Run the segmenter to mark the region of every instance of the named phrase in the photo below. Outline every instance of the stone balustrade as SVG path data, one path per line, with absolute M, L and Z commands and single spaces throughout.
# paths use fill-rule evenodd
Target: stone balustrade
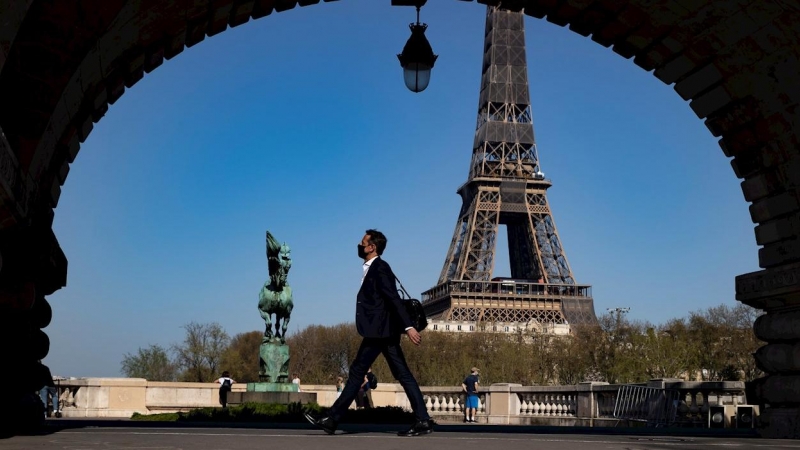
M 195 383 L 153 382 L 138 378 L 81 378 L 58 381 L 57 385 L 63 417 L 130 417 L 133 413 L 148 414 L 167 412 L 187 411 L 194 408 L 220 406 L 218 400 L 219 383 Z M 232 391 L 245 391 L 245 385 L 233 385 Z
M 435 416 L 439 416 L 456 415 L 463 416 L 464 412 L 465 396 L 460 387 L 422 387 L 423 397 L 430 415 Z M 478 414 L 486 413 L 486 394 L 480 392 L 479 397 L 479 401 Z
M 738 405 L 747 404 L 746 400 L 743 383 L 739 382 L 681 382 L 671 383 L 665 381 L 664 386 L 669 389 L 677 389 L 679 393 L 679 402 L 676 420 L 677 424 L 683 426 L 702 427 L 707 426 L 709 407 L 713 405 Z
M 617 426 L 621 422 L 613 416 L 619 386 L 595 382 L 587 382 L 569 386 L 525 386 L 501 383 L 485 387 L 479 395 L 478 422 L 499 424 L 578 426 Z M 186 383 L 152 382 L 142 379 L 120 378 L 86 378 L 59 381 L 59 389 L 63 417 L 129 417 L 135 412 L 143 414 L 184 411 L 201 407 L 218 407 L 218 383 Z M 709 406 L 714 405 L 737 405 L 746 403 L 743 382 L 686 382 L 678 380 L 654 380 L 640 385 L 678 391 L 679 401 L 675 424 L 679 426 L 707 427 Z M 464 414 L 465 397 L 460 387 L 421 387 L 428 412 L 439 421 L 460 421 Z M 380 383 L 377 389 L 369 392 L 373 406 L 395 406 L 411 409 L 407 398 L 400 384 Z M 301 385 L 301 391 L 316 393 L 319 405 L 331 406 L 339 394 L 332 385 Z M 233 392 L 245 391 L 245 384 L 234 384 Z

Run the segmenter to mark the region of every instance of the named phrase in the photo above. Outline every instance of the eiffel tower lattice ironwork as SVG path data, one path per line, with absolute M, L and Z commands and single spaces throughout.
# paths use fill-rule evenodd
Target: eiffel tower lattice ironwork
M 527 71 L 523 14 L 487 6 L 484 52 L 477 124 L 468 179 L 458 190 L 463 202 L 451 244 L 437 286 L 421 294 L 428 318 L 451 321 L 540 324 L 544 326 L 597 322 L 589 285 L 577 285 L 560 241 L 545 192 L 552 185 L 541 172 L 533 128 Z M 511 275 L 510 279 L 492 279 L 497 234 L 500 225 L 506 225 Z

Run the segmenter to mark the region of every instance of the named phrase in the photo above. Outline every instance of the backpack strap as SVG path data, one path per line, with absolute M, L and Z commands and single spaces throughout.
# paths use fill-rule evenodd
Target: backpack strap
M 407 292 L 400 281 L 395 274 L 395 279 L 397 283 L 400 287 L 400 289 L 398 289 L 398 293 L 404 294 L 399 296 L 404 300 L 409 300 L 412 298 L 411 297 Z

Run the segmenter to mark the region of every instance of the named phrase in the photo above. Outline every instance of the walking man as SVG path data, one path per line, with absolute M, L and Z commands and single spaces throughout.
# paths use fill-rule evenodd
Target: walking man
M 466 393 L 465 412 L 465 422 L 470 423 L 476 423 L 475 417 L 479 405 L 478 391 L 479 385 L 479 369 L 476 367 L 472 367 L 470 376 L 469 374 L 462 383 L 462 390 Z
M 393 375 L 399 381 L 405 392 L 417 419 L 409 430 L 399 432 L 398 436 L 414 436 L 431 433 L 433 429 L 433 422 L 428 414 L 419 385 L 410 371 L 400 345 L 400 338 L 403 333 L 407 334 L 413 344 L 419 346 L 421 342 L 421 335 L 415 330 L 398 294 L 394 275 L 389 265 L 380 258 L 386 246 L 387 240 L 383 233 L 370 228 L 366 232 L 358 246 L 358 256 L 364 260 L 360 289 L 357 295 L 356 316 L 356 328 L 363 339 L 354 361 L 350 368 L 347 382 L 340 396 L 330 409 L 327 416 L 319 418 L 306 414 L 306 419 L 329 434 L 334 434 L 340 420 L 355 398 L 363 382 L 368 369 L 380 354 L 383 354 Z

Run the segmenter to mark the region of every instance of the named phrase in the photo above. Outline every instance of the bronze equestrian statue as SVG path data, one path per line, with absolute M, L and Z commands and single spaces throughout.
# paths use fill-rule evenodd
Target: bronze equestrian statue
M 258 307 L 261 315 L 265 322 L 266 327 L 262 343 L 268 343 L 277 340 L 284 344 L 290 318 L 293 307 L 292 291 L 287 282 L 288 271 L 291 267 L 290 247 L 285 244 L 280 244 L 268 230 L 266 236 L 267 258 L 270 278 L 264 285 L 260 291 Z M 271 318 L 271 314 L 275 314 L 275 332 L 273 336 Z

